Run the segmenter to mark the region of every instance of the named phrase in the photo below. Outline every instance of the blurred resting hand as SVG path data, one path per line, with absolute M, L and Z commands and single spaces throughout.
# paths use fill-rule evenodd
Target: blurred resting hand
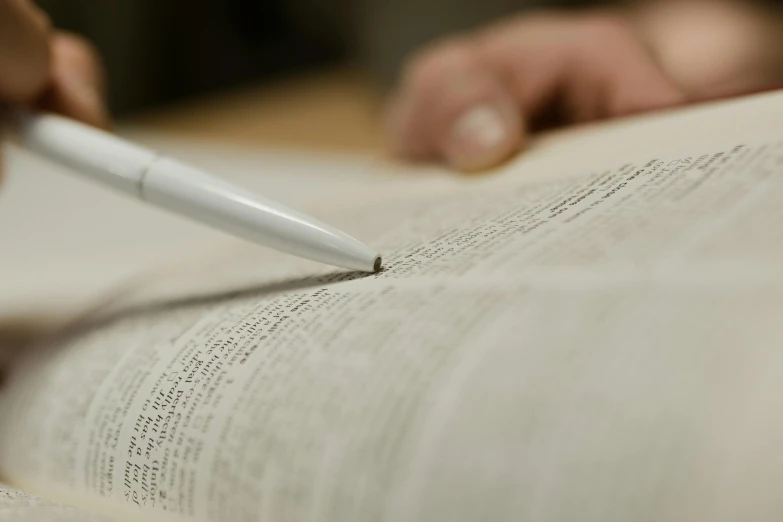
M 725 0 L 661 0 L 642 3 L 633 10 L 579 14 L 559 12 L 533 14 L 510 19 L 469 34 L 458 35 L 419 51 L 408 63 L 387 111 L 389 132 L 396 153 L 411 159 L 440 160 L 459 170 L 477 170 L 497 165 L 523 147 L 527 133 L 543 125 L 576 123 L 669 107 L 689 102 L 756 89 L 782 79 L 783 25 L 778 18 L 770 17 L 748 3 Z

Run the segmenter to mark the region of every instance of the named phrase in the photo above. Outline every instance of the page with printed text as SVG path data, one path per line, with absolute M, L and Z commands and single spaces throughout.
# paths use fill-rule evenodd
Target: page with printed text
M 413 191 L 386 194 L 330 209 L 330 220 L 372 244 L 384 254 L 385 270 L 375 275 L 347 274 L 229 240 L 215 251 L 142 278 L 108 296 L 95 313 L 21 360 L 1 398 L 0 475 L 17 487 L 56 500 L 68 500 L 126 520 L 339 521 L 497 521 L 778 520 L 781 507 L 783 412 L 783 227 L 783 95 L 776 94 L 715 106 L 702 120 L 736 110 L 761 116 L 738 131 L 688 146 L 685 135 L 648 145 L 649 152 L 612 153 L 617 144 L 607 130 L 602 164 L 569 156 L 569 140 L 553 141 L 549 160 L 544 147 L 493 176 L 465 184 L 437 178 Z M 650 123 L 652 129 L 694 124 L 689 113 Z M 573 155 L 585 144 L 572 136 Z M 561 173 L 544 179 L 547 168 Z

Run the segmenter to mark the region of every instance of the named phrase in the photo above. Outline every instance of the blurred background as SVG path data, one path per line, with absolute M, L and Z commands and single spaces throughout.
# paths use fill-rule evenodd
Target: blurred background
M 56 26 L 85 35 L 98 46 L 104 57 L 111 87 L 111 108 L 121 115 L 174 100 L 253 81 L 269 80 L 301 71 L 351 65 L 364 70 L 381 89 L 391 85 L 406 55 L 433 39 L 481 25 L 527 8 L 586 4 L 577 0 L 555 2 L 515 0 L 117 0 L 98 2 L 91 0 L 40 0 L 39 4 L 50 14 Z
M 691 18 L 693 4 L 705 11 L 716 5 L 731 3 L 757 10 L 762 18 L 780 15 L 781 1 L 755 1 L 656 0 L 645 2 L 591 2 L 583 0 L 187 0 L 39 0 L 39 4 L 50 14 L 56 26 L 83 34 L 95 43 L 104 56 L 111 87 L 111 109 L 120 116 L 165 103 L 250 82 L 269 80 L 303 71 L 349 65 L 364 71 L 379 90 L 391 86 L 406 56 L 432 40 L 530 10 L 544 7 L 566 8 L 650 4 L 682 7 L 682 15 Z M 703 16 L 703 24 L 711 24 L 711 16 Z M 750 31 L 763 32 L 765 27 L 754 27 Z M 688 22 L 699 23 L 698 16 Z

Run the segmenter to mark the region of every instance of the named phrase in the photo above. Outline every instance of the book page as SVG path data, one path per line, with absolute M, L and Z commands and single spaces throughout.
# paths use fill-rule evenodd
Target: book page
M 229 520 L 386 521 L 477 520 L 594 521 L 777 520 L 782 507 L 777 485 L 783 480 L 783 456 L 778 449 L 783 430 L 783 332 L 778 325 L 783 306 L 783 205 L 783 118 L 779 129 L 762 137 L 677 153 L 649 155 L 612 165 L 611 154 L 602 168 L 543 184 L 503 178 L 445 192 L 439 188 L 334 211 L 332 222 L 358 230 L 385 254 L 385 271 L 369 276 L 336 272 L 234 242 L 210 258 L 200 257 L 138 287 L 36 353 L 12 376 L 0 412 L 0 472 L 14 482 L 52 498 L 76 498 L 131 520 Z
M 4 486 L 0 483 L 0 520 L 12 522 L 111 522 L 111 520 L 83 511 L 39 498 Z

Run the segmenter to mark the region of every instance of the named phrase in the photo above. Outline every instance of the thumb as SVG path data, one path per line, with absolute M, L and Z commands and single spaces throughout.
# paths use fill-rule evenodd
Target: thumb
M 20 103 L 30 103 L 39 96 L 49 81 L 50 61 L 48 42 L 50 28 L 48 18 L 29 1 L 18 1 L 0 0 L 0 98 L 5 101 Z
M 456 169 L 465 171 L 480 170 L 497 164 L 518 150 L 522 142 L 524 129 L 516 102 L 498 77 L 479 62 L 469 41 L 456 41 L 433 47 L 423 53 L 410 64 L 389 113 L 389 123 L 391 138 L 399 153 L 410 158 L 437 157 Z

